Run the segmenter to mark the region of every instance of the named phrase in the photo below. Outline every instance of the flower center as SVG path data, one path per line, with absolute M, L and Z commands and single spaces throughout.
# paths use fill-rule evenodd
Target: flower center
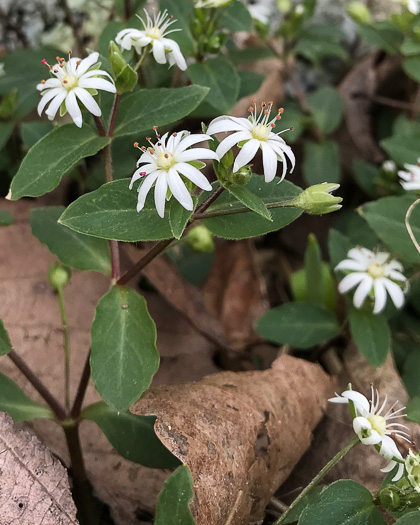
M 376 431 L 381 436 L 385 435 L 386 429 L 386 419 L 382 416 L 377 415 L 373 414 L 369 414 L 367 417 L 368 421 L 372 424 L 372 429 Z
M 271 130 L 272 129 L 263 124 L 256 124 L 251 131 L 253 138 L 262 141 L 266 141 L 268 138 L 270 134 Z
M 372 263 L 368 268 L 367 271 L 370 275 L 372 278 L 376 279 L 382 277 L 384 274 L 384 270 L 383 266 L 376 263 Z
M 68 74 L 63 77 L 62 82 L 63 86 L 68 90 L 70 90 L 78 86 L 78 78 L 74 75 L 72 74 Z
M 146 36 L 147 36 L 153 39 L 161 39 L 163 35 L 162 34 L 161 30 L 156 26 L 149 28 L 146 32 Z
M 162 153 L 158 154 L 156 162 L 157 166 L 161 169 L 167 171 L 176 164 L 176 162 L 174 158 L 170 153 L 166 152 L 167 153 Z

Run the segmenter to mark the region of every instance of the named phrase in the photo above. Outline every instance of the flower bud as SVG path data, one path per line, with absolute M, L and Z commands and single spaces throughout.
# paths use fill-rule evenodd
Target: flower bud
M 188 232 L 186 236 L 186 240 L 189 246 L 195 251 L 200 253 L 205 252 L 213 252 L 215 248 L 212 234 L 208 228 L 203 225 L 199 225 L 194 227 Z
M 355 22 L 365 24 L 369 24 L 371 21 L 371 17 L 368 9 L 365 5 L 358 1 L 354 1 L 349 4 L 347 8 L 347 13 Z
M 381 166 L 384 171 L 384 172 L 389 173 L 395 174 L 397 170 L 397 167 L 394 161 L 390 160 L 387 160 L 383 162 L 382 166 Z
M 114 73 L 117 92 L 120 95 L 133 89 L 137 82 L 137 74 L 127 63 L 116 43 L 111 40 L 108 47 L 108 58 L 111 64 Z
M 398 488 L 390 485 L 381 490 L 379 493 L 379 498 L 381 503 L 387 510 L 394 511 L 399 510 L 401 505 L 401 501 L 400 497 L 398 493 Z
M 50 285 L 56 290 L 61 290 L 69 283 L 71 276 L 71 269 L 65 266 L 60 263 L 54 263 L 49 267 L 48 277 Z
M 341 207 L 342 198 L 334 196 L 330 194 L 341 186 L 339 184 L 331 183 L 323 183 L 311 186 L 304 191 L 291 202 L 293 206 L 303 209 L 306 213 L 314 215 L 320 215 L 330 213 L 339 210 Z
M 245 165 L 236 172 L 232 174 L 232 175 L 231 179 L 234 184 L 242 185 L 246 185 L 250 180 L 252 173 L 251 165 Z
M 407 474 L 408 479 L 415 490 L 415 491 L 420 493 L 420 454 L 415 454 L 410 450 L 408 455 L 405 460 L 405 463 Z

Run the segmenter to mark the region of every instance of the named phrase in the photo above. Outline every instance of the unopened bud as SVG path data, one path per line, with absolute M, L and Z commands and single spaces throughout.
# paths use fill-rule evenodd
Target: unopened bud
M 379 494 L 379 498 L 381 503 L 386 509 L 391 511 L 395 511 L 399 509 L 401 505 L 401 500 L 398 491 L 397 487 L 387 486 L 381 490 Z
M 354 1 L 349 4 L 347 8 L 347 13 L 355 22 L 363 24 L 369 24 L 371 21 L 371 17 L 368 9 L 365 5 L 358 1 Z
M 188 232 L 186 236 L 186 240 L 190 247 L 195 251 L 200 253 L 205 252 L 213 252 L 215 248 L 212 234 L 208 228 L 203 225 L 199 225 L 194 227 Z
M 382 168 L 385 172 L 395 174 L 397 170 L 397 167 L 394 161 L 390 160 L 383 161 Z
M 420 454 L 414 454 L 410 449 L 408 454 L 405 460 L 405 465 L 407 473 L 407 477 L 415 491 L 420 493 Z
M 50 266 L 48 274 L 48 278 L 51 286 L 56 290 L 61 290 L 69 283 L 71 276 L 71 269 L 65 266 L 60 263 L 55 263 Z
M 126 61 L 117 45 L 111 40 L 108 47 L 108 58 L 111 64 L 115 78 L 115 84 L 118 94 L 120 95 L 133 89 L 137 82 L 137 74 Z
M 342 198 L 330 194 L 341 186 L 339 184 L 331 183 L 323 183 L 311 186 L 305 190 L 293 200 L 292 204 L 297 208 L 303 209 L 306 213 L 314 215 L 321 215 L 333 212 L 339 210 L 341 207 Z
M 247 184 L 249 181 L 251 177 L 252 173 L 251 165 L 245 165 L 236 172 L 232 174 L 232 175 L 231 179 L 234 184 L 243 185 Z

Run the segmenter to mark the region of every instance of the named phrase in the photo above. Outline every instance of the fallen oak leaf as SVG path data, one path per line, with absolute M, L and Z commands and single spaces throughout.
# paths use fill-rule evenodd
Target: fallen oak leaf
M 288 476 L 296 463 L 310 445 L 313 429 L 322 417 L 328 397 L 332 394 L 334 382 L 318 365 L 288 356 L 281 356 L 269 370 L 237 373 L 225 372 L 208 376 L 194 383 L 151 388 L 130 410 L 138 415 L 157 415 L 155 430 L 159 438 L 169 450 L 190 468 L 194 481 L 194 498 L 192 510 L 198 525 L 238 525 L 260 520 L 271 495 Z
M 66 470 L 38 438 L 26 431 L 17 428 L 9 415 L 0 412 L 0 524 L 5 525 L 77 525 L 76 508 L 72 499 Z

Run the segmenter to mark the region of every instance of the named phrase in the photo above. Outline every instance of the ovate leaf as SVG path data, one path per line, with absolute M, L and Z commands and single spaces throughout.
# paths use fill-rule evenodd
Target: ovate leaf
M 396 521 L 394 525 L 418 525 L 420 522 L 420 513 L 419 511 L 415 511 L 407 514 L 402 517 Z
M 30 215 L 30 221 L 32 232 L 42 243 L 47 245 L 48 249 L 60 259 L 63 263 L 75 268 L 82 270 L 89 270 L 98 271 L 110 275 L 111 271 L 110 250 L 107 241 L 78 233 L 63 225 L 58 223 L 58 220 L 65 210 L 65 206 L 58 206 L 54 207 L 35 208 Z
M 352 308 L 349 313 L 350 331 L 355 343 L 359 350 L 373 366 L 378 368 L 384 363 L 391 346 L 391 339 L 389 327 L 385 317 L 380 315 L 376 315 L 370 312 L 359 310 Z
M 308 102 L 316 125 L 322 132 L 327 134 L 333 132 L 339 125 L 342 118 L 343 106 L 343 102 L 339 93 L 337 90 L 331 87 L 324 87 L 312 93 L 308 97 Z
M 305 181 L 309 185 L 313 185 L 328 182 L 330 183 L 339 182 L 341 176 L 340 163 L 340 157 L 338 147 L 336 143 L 332 141 L 325 141 L 320 143 L 304 142 L 304 158 L 302 168 Z
M 222 19 L 220 23 L 221 27 L 225 28 L 232 32 L 238 32 L 242 31 L 247 32 L 251 31 L 252 27 L 252 19 L 250 14 L 244 3 L 239 0 L 235 0 L 226 7 L 223 14 Z
M 13 217 L 11 213 L 6 210 L 0 210 L 0 226 L 8 226 L 12 224 L 13 222 Z
M 7 331 L 2 320 L 0 320 L 0 356 L 5 355 L 12 350 L 12 345 Z
M 176 468 L 181 462 L 167 450 L 157 437 L 154 431 L 154 424 L 157 418 L 153 416 L 137 416 L 127 411 L 117 412 L 104 402 L 100 402 L 89 406 L 82 413 L 80 417 L 93 421 L 99 426 L 113 446 L 122 457 L 131 461 L 145 466 L 151 468 Z
M 193 480 L 187 465 L 182 465 L 176 470 L 164 484 L 164 488 L 159 497 L 156 508 L 155 525 L 196 525 L 189 506 L 194 496 L 193 491 Z
M 54 129 L 40 140 L 29 150 L 11 184 L 11 200 L 16 200 L 24 196 L 36 197 L 51 191 L 57 187 L 63 176 L 81 160 L 86 157 L 94 155 L 111 141 L 109 137 L 101 137 L 86 124 L 80 129 L 73 124 L 69 124 Z
M 256 213 L 265 219 L 271 222 L 273 221 L 271 214 L 264 203 L 259 196 L 252 192 L 247 189 L 247 187 L 240 185 L 233 185 L 228 188 L 229 192 L 233 195 L 243 204 L 248 208 Z
M 0 412 L 6 412 L 13 418 L 15 422 L 31 420 L 32 419 L 54 419 L 54 412 L 48 407 L 34 401 L 27 397 L 19 387 L 10 379 L 6 376 L 0 373 Z
M 92 326 L 92 348 L 91 363 L 92 377 L 95 387 L 106 402 L 117 411 L 124 411 L 143 394 L 150 385 L 151 381 L 159 366 L 159 356 L 156 346 L 156 330 L 155 325 L 148 312 L 146 302 L 142 296 L 132 289 L 115 285 L 99 301 Z

